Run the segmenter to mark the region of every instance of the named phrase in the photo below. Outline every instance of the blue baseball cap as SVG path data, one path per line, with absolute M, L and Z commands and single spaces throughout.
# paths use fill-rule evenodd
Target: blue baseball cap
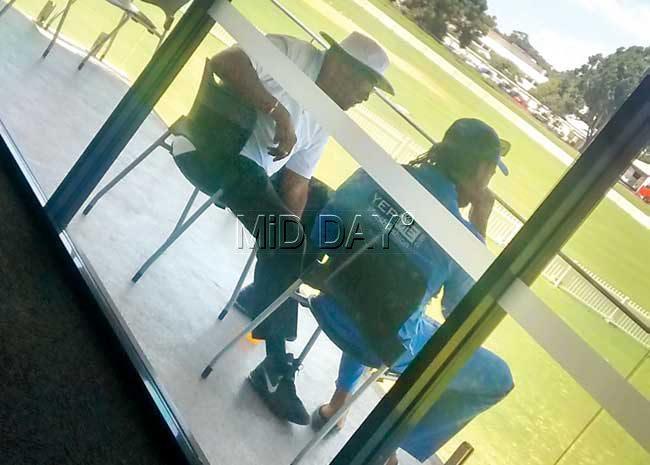
M 502 158 L 510 151 L 511 145 L 508 141 L 501 139 L 493 128 L 486 123 L 478 119 L 468 118 L 463 118 L 455 121 L 446 131 L 442 141 L 438 144 L 442 150 L 446 150 L 452 153 L 461 153 L 472 154 L 481 159 L 496 162 L 501 172 L 506 176 L 510 173 Z

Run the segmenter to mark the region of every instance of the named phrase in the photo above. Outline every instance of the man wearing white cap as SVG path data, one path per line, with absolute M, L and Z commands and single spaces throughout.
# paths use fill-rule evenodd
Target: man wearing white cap
M 280 184 L 288 188 L 283 199 L 298 216 L 305 204 L 308 183 L 322 154 L 329 137 L 316 118 L 305 110 L 291 95 L 291 89 L 285 90 L 274 79 L 271 72 L 250 58 L 238 47 L 234 46 L 214 56 L 211 61 L 213 71 L 248 104 L 256 110 L 256 120 L 249 136 L 240 151 L 241 155 L 257 164 L 269 177 L 285 168 L 286 180 Z M 375 41 L 357 32 L 353 32 L 339 44 L 325 32 L 321 34 L 331 46 L 328 51 L 319 50 L 309 43 L 290 36 L 268 34 L 267 38 L 305 74 L 310 78 L 344 111 L 367 100 L 374 86 L 394 95 L 394 90 L 384 75 L 389 63 L 387 54 Z M 190 154 L 195 158 L 200 157 L 194 144 L 181 135 L 173 140 L 173 152 L 175 156 Z M 214 144 L 219 143 L 219 134 L 215 134 Z
M 300 218 L 306 205 L 310 180 L 329 137 L 315 116 L 305 110 L 291 95 L 291 89 L 284 89 L 272 77 L 273 72 L 248 57 L 241 48 L 234 46 L 214 56 L 208 64 L 227 88 L 241 99 L 241 103 L 229 109 L 223 122 L 214 123 L 214 101 L 210 111 L 201 109 L 210 106 L 211 102 L 195 102 L 191 119 L 192 141 L 180 136 L 173 141 L 172 150 L 177 164 L 188 178 L 205 193 L 222 192 L 221 200 L 237 215 L 246 228 L 256 236 L 258 248 L 255 276 L 256 298 L 254 311 L 264 308 L 279 296 L 298 275 L 305 263 L 296 259 L 296 254 L 303 254 L 306 240 L 295 246 L 296 237 L 305 238 L 299 221 L 282 221 L 288 217 Z M 389 64 L 387 54 L 374 40 L 355 32 L 339 43 L 323 33 L 331 48 L 323 52 L 309 43 L 289 36 L 269 35 L 268 39 L 344 111 L 368 99 L 375 86 L 393 95 L 393 88 L 383 75 Z M 297 327 L 297 308 L 289 305 L 282 308 L 255 331 L 254 337 L 266 340 L 267 357 L 256 370 L 266 381 L 258 391 L 275 413 L 291 422 L 307 425 L 310 417 L 296 393 L 294 381 L 295 367 L 293 357 L 285 351 L 285 340 L 295 338 Z M 276 232 L 260 235 L 261 217 L 272 223 L 278 221 Z

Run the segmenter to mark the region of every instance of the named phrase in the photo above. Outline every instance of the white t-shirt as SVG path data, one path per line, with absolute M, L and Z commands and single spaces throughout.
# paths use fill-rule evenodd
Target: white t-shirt
M 278 84 L 262 66 L 251 59 L 251 63 L 265 89 L 287 109 L 296 132 L 297 141 L 290 155 L 281 160 L 274 161 L 272 156 L 268 154 L 268 147 L 274 145 L 275 123 L 269 115 L 258 112 L 256 124 L 249 139 L 240 154 L 252 160 L 264 169 L 269 177 L 285 166 L 292 171 L 308 179 L 312 176 L 329 137 L 314 117 L 302 108 L 298 102 Z M 306 76 L 315 81 L 320 71 L 325 54 L 307 42 L 292 37 L 279 35 L 267 35 L 270 41 L 304 72 Z M 174 139 L 172 143 L 172 152 L 175 156 L 195 149 L 191 142 L 181 136 Z

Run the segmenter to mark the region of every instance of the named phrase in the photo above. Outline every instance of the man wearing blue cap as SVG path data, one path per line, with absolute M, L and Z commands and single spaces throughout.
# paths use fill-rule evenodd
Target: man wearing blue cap
M 509 144 L 499 138 L 491 127 L 477 119 L 459 119 L 448 129 L 442 142 L 433 146 L 428 152 L 410 163 L 407 169 L 456 219 L 462 223 L 479 239 L 483 240 L 494 199 L 487 187 L 498 166 L 505 175 L 508 171 L 501 158 L 509 150 Z M 514 386 L 507 364 L 493 353 L 481 348 L 472 357 L 421 421 L 399 446 L 423 462 L 476 416 L 502 399 Z M 396 227 L 391 234 L 391 241 L 398 241 L 401 250 L 408 251 L 413 260 L 413 265 L 429 276 L 427 291 L 420 305 L 402 326 L 398 334 L 405 349 L 403 355 L 391 369 L 398 374 L 402 373 L 441 324 L 425 316 L 426 305 L 443 289 L 443 314 L 446 318 L 475 283 L 469 275 L 427 234 L 404 234 Z M 311 300 L 311 308 L 320 324 L 328 329 L 327 333 L 336 335 L 343 345 L 373 366 L 382 365 L 377 355 L 381 341 L 365 341 L 358 329 L 350 325 L 338 303 L 324 294 Z M 392 201 L 367 174 L 360 170 L 341 186 L 322 213 L 332 215 L 345 211 L 362 211 L 366 207 L 358 199 L 383 197 L 387 203 Z M 318 430 L 347 401 L 364 370 L 362 361 L 347 353 L 343 353 L 335 392 L 329 402 L 315 410 L 311 425 Z M 471 204 L 470 222 L 462 217 L 459 209 Z M 397 458 L 394 453 L 386 464 L 397 465 Z M 370 218 L 382 218 L 381 211 Z

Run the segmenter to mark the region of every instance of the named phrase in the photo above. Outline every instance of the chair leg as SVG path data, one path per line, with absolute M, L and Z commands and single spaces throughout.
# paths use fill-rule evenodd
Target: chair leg
M 72 1 L 68 1 L 65 7 L 61 13 L 61 18 L 56 26 L 56 30 L 49 43 L 40 58 L 45 58 L 49 55 L 52 48 L 56 42 L 63 27 L 63 24 L 68 16 L 68 11 L 70 11 L 70 5 L 72 5 Z
M 168 129 L 164 134 L 151 145 L 141 154 L 135 159 L 123 170 L 119 173 L 91 199 L 85 208 L 82 213 L 84 216 L 89 214 L 92 209 L 97 202 L 110 190 L 145 159 L 147 157 L 159 146 L 161 146 L 171 133 Z
M 257 317 L 247 325 L 219 351 L 217 353 L 203 371 L 201 375 L 201 379 L 206 379 L 213 370 L 213 367 L 220 357 L 236 344 L 241 339 L 260 325 L 269 317 L 299 288 L 302 283 L 302 279 L 297 279 Z
M 65 5 L 63 9 L 62 9 L 53 16 L 49 17 L 49 19 L 46 24 L 45 23 L 44 29 L 49 30 L 49 29 L 57 18 L 61 17 L 66 11 L 67 8 L 69 10 L 72 5 L 77 1 L 75 0 L 68 0 Z
M 41 56 L 41 58 L 46 58 L 49 54 L 52 49 L 58 38 L 64 23 L 67 18 L 70 11 L 76 0 L 68 0 L 64 8 L 51 19 L 47 23 L 46 29 L 49 29 L 54 20 L 60 16 L 59 22 L 56 26 L 56 30 L 45 50 Z
M 302 365 L 306 357 L 313 347 L 318 338 L 322 332 L 322 328 L 318 327 L 317 328 L 312 335 L 303 350 L 298 357 L 294 362 L 298 368 Z
M 62 10 L 58 11 L 55 15 L 51 16 L 49 16 L 49 18 L 45 24 L 44 23 L 43 27 L 45 30 L 49 30 L 53 23 L 56 19 L 61 17 L 65 10 L 65 6 Z M 68 4 L 68 3 L 72 3 L 70 2 L 69 1 L 66 5 L 67 8 Z
M 141 278 L 145 272 L 180 236 L 187 228 L 181 230 L 185 220 L 199 192 L 199 188 L 195 188 L 192 193 L 171 233 L 161 247 L 158 248 L 154 253 L 141 267 L 132 278 L 132 282 L 136 283 Z
M 84 67 L 86 62 L 90 59 L 91 56 L 95 56 L 104 44 L 109 41 L 114 39 L 114 38 L 122 27 L 126 24 L 130 17 L 129 13 L 124 13 L 120 21 L 116 27 L 107 35 L 101 39 L 97 40 L 91 49 L 88 53 L 83 59 L 78 66 L 78 70 L 80 70 Z
M 300 305 L 309 308 L 309 298 L 302 295 L 300 292 L 296 292 L 292 298 L 294 300 Z
M 8 11 L 16 0 L 9 0 L 9 1 L 0 11 L 0 17 L 7 11 Z
M 199 189 L 195 187 L 192 192 L 189 199 L 184 208 L 177 222 L 172 231 L 172 234 L 178 230 L 182 225 L 190 211 L 193 204 L 200 191 Z
M 253 262 L 256 255 L 257 248 L 255 246 L 251 251 L 244 268 L 233 291 L 229 300 L 219 315 L 218 318 L 219 321 L 223 320 L 227 315 L 231 309 L 235 302 L 243 285 L 244 281 L 248 274 Z
M 469 442 L 463 441 L 458 447 L 449 458 L 444 465 L 463 465 L 469 458 L 473 454 L 474 450 L 473 446 Z
M 46 58 L 52 49 L 58 38 L 63 25 L 66 19 L 72 5 L 74 4 L 75 0 L 68 0 L 63 10 L 52 18 L 50 20 L 47 24 L 46 29 L 51 25 L 55 18 L 60 17 L 59 21 L 56 28 L 55 32 L 50 42 L 47 47 L 44 51 L 41 58 L 43 59 Z
M 101 54 L 98 58 L 99 61 L 103 61 L 103 60 L 111 48 L 115 40 L 117 35 L 117 31 L 113 34 L 111 34 L 111 36 L 106 46 Z
M 365 381 L 352 395 L 343 405 L 325 424 L 298 454 L 291 463 L 291 465 L 298 465 L 305 457 L 305 456 L 315 448 L 329 432 L 339 420 L 343 417 L 350 407 L 360 396 L 369 387 L 381 376 L 387 371 L 387 367 L 382 366 Z
M 51 15 L 55 10 L 56 6 L 52 0 L 47 0 L 44 4 L 37 16 L 34 19 L 34 23 L 39 26 L 43 27 L 45 22 Z
M 191 215 L 186 221 L 181 224 L 178 224 L 162 245 L 155 251 L 153 255 L 149 257 L 131 279 L 133 283 L 136 283 L 143 275 L 150 266 L 176 241 L 213 203 L 214 199 L 221 193 L 217 192 Z
M 157 37 L 159 38 L 158 43 L 155 50 L 156 51 L 158 50 L 164 41 L 167 36 L 169 32 L 169 26 L 168 28 L 166 23 L 162 34 L 161 34 Z

